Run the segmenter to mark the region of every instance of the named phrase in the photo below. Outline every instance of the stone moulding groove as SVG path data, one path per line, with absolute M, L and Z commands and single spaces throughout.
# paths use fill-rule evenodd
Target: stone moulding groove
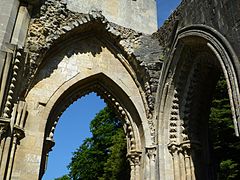
M 206 40 L 206 45 L 210 48 L 217 58 L 220 64 L 227 82 L 232 113 L 233 117 L 233 121 L 235 128 L 235 132 L 238 137 L 240 133 L 240 93 L 239 89 L 240 79 L 240 66 L 238 58 L 230 44 L 226 38 L 218 32 L 212 28 L 205 25 L 200 25 L 196 24 L 198 25 L 191 25 L 193 26 L 186 27 L 178 31 L 175 41 L 175 45 L 174 46 L 177 44 L 180 39 L 183 40 L 188 37 L 200 37 Z
M 145 93 L 140 83 L 137 78 L 137 76 L 135 72 L 129 63 L 124 57 L 110 41 L 107 41 L 108 44 L 110 44 L 110 47 L 114 52 L 122 64 L 126 69 L 133 79 L 135 83 L 139 90 L 142 100 L 143 100 L 145 109 L 148 119 L 152 119 L 152 113 L 148 105 L 149 105 L 149 103 L 146 98 Z M 149 94 L 151 94 L 150 92 Z
M 166 65 L 164 69 L 164 75 L 161 81 L 165 84 L 168 78 L 168 74 L 173 63 L 173 58 L 175 53 L 180 53 L 176 51 L 177 47 L 184 45 L 186 39 L 190 37 L 195 38 L 202 38 L 205 44 L 216 56 L 221 67 L 223 71 L 228 84 L 229 94 L 232 111 L 234 122 L 236 135 L 239 136 L 240 128 L 240 109 L 237 107 L 240 107 L 240 95 L 239 91 L 240 77 L 240 66 L 238 62 L 238 59 L 233 49 L 225 37 L 224 37 L 218 32 L 210 27 L 203 25 L 191 25 L 193 26 L 186 27 L 177 31 L 174 42 L 169 55 L 169 60 Z M 164 91 L 161 88 L 157 91 L 162 92 Z M 164 88 L 166 86 L 161 87 Z M 164 102 L 160 102 L 160 104 L 162 103 Z
M 141 96 L 142 100 L 144 104 L 145 111 L 147 115 L 148 123 L 149 126 L 151 131 L 151 134 L 153 142 L 155 142 L 155 124 L 152 119 L 153 117 L 153 115 L 150 106 L 149 108 L 150 103 L 146 98 L 150 95 L 152 94 L 150 88 L 149 89 L 149 91 L 151 92 L 145 91 L 147 92 L 145 93 L 140 83 L 137 78 L 137 75 L 129 63 L 124 57 L 111 42 L 107 41 L 108 44 L 110 44 L 110 49 L 112 49 L 122 64 L 126 69 L 133 79 L 136 85 L 137 86 Z M 147 89 L 149 88 L 145 88 L 146 91 Z
M 80 91 L 78 91 L 74 92 L 67 96 L 69 98 L 63 98 L 67 101 L 62 102 L 60 107 L 50 115 L 52 124 L 51 127 L 47 127 L 46 130 L 46 140 L 50 140 L 54 142 L 53 138 L 55 129 L 59 119 L 63 112 L 73 103 L 78 99 L 92 92 L 96 92 L 98 96 L 99 96 L 104 99 L 104 101 L 112 107 L 117 113 L 120 119 L 124 121 L 124 127 L 123 127 L 127 137 L 129 145 L 129 152 L 132 152 L 139 151 L 141 145 L 137 145 L 137 141 L 140 142 L 139 140 L 136 140 L 136 134 L 134 131 L 135 128 L 132 123 L 131 120 L 130 116 L 121 103 L 117 101 L 115 97 L 100 84 L 98 83 L 97 83 L 85 88 L 84 88 Z
M 21 50 L 15 50 L 13 54 L 12 55 L 13 62 L 12 65 L 11 79 L 10 83 L 6 100 L 5 107 L 4 105 L 3 117 L 10 118 L 13 110 L 14 102 L 17 101 L 16 94 L 16 88 L 17 82 L 19 78 L 19 71 L 23 64 L 24 58 L 23 60 Z
M 182 101 L 182 99 L 181 98 L 184 92 L 184 81 L 186 80 L 188 73 L 188 71 L 191 66 L 191 62 L 185 61 L 184 61 L 180 69 L 179 76 L 175 78 L 177 79 L 171 83 L 176 83 L 175 88 L 174 86 L 173 96 L 170 114 L 169 127 L 169 145 L 170 147 L 172 143 L 175 144 L 179 145 L 180 142 L 181 144 L 181 136 L 180 138 L 182 124 L 182 120 L 180 117 L 181 111 L 180 113 L 180 108 Z M 173 75 L 175 74 L 172 74 L 173 77 L 170 78 L 174 78 L 174 76 Z
M 198 62 L 195 62 L 195 59 L 192 63 L 192 68 L 188 62 L 189 66 L 188 68 L 185 68 L 189 70 L 185 72 L 186 84 L 184 92 L 183 90 L 183 95 L 182 106 L 181 104 L 182 109 L 180 113 L 182 118 L 181 119 L 181 124 L 180 139 L 180 143 L 186 142 L 189 141 L 189 125 L 191 110 L 191 105 L 194 97 L 193 93 L 196 86 L 198 82 L 198 76 L 199 70 L 198 72 L 199 65 L 198 67 Z

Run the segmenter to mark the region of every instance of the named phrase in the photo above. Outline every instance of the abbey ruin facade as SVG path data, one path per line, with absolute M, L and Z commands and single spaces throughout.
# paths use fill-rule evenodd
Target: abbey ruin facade
M 124 121 L 124 129 L 127 139 L 128 158 L 131 166 L 131 180 L 193 180 L 197 179 L 202 180 L 214 179 L 210 172 L 210 163 L 208 135 L 208 117 L 212 92 L 220 73 L 223 72 L 227 83 L 236 137 L 240 132 L 240 93 L 239 89 L 240 79 L 240 0 L 184 0 L 159 30 L 157 30 L 156 0 L 20 0 L 19 0 L 0 0 L 0 176 L 0 180 L 40 180 L 46 170 L 48 154 L 54 145 L 54 131 L 60 116 L 74 101 L 90 92 L 95 92 L 103 98 L 113 108 Z

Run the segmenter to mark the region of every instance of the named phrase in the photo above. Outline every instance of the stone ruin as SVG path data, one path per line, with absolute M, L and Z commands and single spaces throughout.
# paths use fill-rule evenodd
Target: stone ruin
M 156 0 L 87 0 L 0 0 L 0 7 L 0 180 L 40 180 L 46 170 L 48 154 L 54 145 L 54 132 L 59 118 L 68 106 L 81 97 L 91 92 L 95 92 L 100 96 L 114 109 L 124 122 L 124 129 L 127 139 L 127 155 L 131 168 L 131 180 L 152 180 L 163 179 L 176 180 L 215 179 L 210 172 L 211 168 L 207 130 L 211 93 L 219 75 L 222 71 L 227 83 L 236 136 L 239 136 L 240 126 L 240 95 L 239 91 L 240 77 L 240 4 L 238 0 L 184 0 L 157 31 Z

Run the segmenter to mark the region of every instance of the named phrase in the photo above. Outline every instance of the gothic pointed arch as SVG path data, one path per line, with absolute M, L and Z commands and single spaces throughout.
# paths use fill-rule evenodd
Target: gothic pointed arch
M 155 156 L 155 127 L 151 117 L 151 113 L 147 96 L 143 87 L 144 83 L 140 82 L 137 74 L 140 68 L 141 72 L 140 62 L 129 55 L 127 50 L 121 47 L 118 43 L 123 41 L 116 40 L 105 28 L 106 24 L 101 21 L 102 16 L 95 21 L 91 18 L 80 26 L 68 30 L 52 39 L 50 44 L 46 48 L 46 44 L 36 43 L 32 40 L 29 46 L 31 50 L 28 61 L 30 68 L 29 74 L 26 73 L 27 86 L 22 91 L 22 97 L 28 105 L 28 116 L 26 120 L 26 138 L 23 139 L 22 144 L 17 153 L 24 153 L 28 156 L 36 156 L 32 163 L 25 163 L 31 169 L 35 167 L 31 174 L 35 177 L 41 177 L 43 174 L 46 160 L 46 156 L 54 143 L 53 138 L 54 130 L 57 124 L 58 118 L 65 109 L 78 98 L 90 92 L 96 92 L 102 97 L 117 111 L 119 116 L 124 119 L 124 128 L 126 133 L 128 145 L 128 154 L 131 166 L 131 178 L 136 179 L 146 176 L 151 172 L 154 176 Z M 38 145 L 31 149 L 27 149 L 27 144 L 33 141 Z M 44 38 L 47 42 L 48 36 L 40 35 L 38 39 Z M 39 46 L 35 52 L 31 49 L 35 44 Z M 17 156 L 17 161 L 21 161 L 21 157 Z M 31 133 L 38 131 L 35 135 Z M 33 35 L 30 39 L 37 36 Z
M 153 117 L 154 104 L 158 78 L 160 74 L 158 72 L 161 68 L 162 64 L 159 60 L 159 57 L 162 52 L 162 48 L 158 44 L 157 40 L 142 33 L 120 26 L 109 21 L 104 17 L 100 11 L 93 10 L 87 14 L 79 13 L 70 11 L 64 1 L 54 1 L 48 0 L 43 3 L 40 10 L 40 17 L 34 17 L 30 23 L 26 44 L 28 54 L 25 54 L 27 68 L 24 74 L 24 85 L 21 89 L 21 95 L 25 96 L 34 84 L 36 79 L 35 77 L 46 62 L 47 57 L 54 51 L 62 48 L 61 43 L 72 40 L 76 41 L 90 37 L 95 37 L 109 48 L 128 70 L 141 92 L 147 112 L 149 120 Z M 153 46 L 146 46 L 149 40 L 153 41 Z M 154 54 L 149 60 L 148 56 Z M 153 132 L 155 127 L 151 127 Z
M 109 35 L 104 33 L 104 29 L 99 32 L 94 30 L 95 25 L 89 25 L 90 29 L 86 29 L 83 31 L 79 31 L 75 29 L 72 31 L 68 32 L 62 37 L 53 42 L 50 48 L 43 53 L 44 56 L 41 55 L 37 58 L 40 63 L 35 70 L 35 73 L 31 76 L 28 89 L 24 94 L 24 98 L 27 98 L 36 85 L 43 82 L 49 77 L 54 74 L 56 70 L 60 69 L 61 73 L 65 70 L 69 77 L 74 78 L 78 75 L 81 74 L 80 69 L 84 69 L 85 72 L 87 68 L 91 71 L 90 75 L 97 73 L 102 73 L 106 68 L 107 72 L 106 76 L 111 77 L 119 74 L 124 76 L 125 72 L 132 82 L 126 82 L 125 86 L 135 86 L 136 93 L 140 96 L 143 107 L 142 111 L 143 111 L 146 117 L 145 118 L 149 119 L 148 126 L 150 127 L 152 136 L 153 136 L 154 130 L 153 124 L 150 122 L 152 117 L 151 113 L 147 99 L 147 96 L 137 75 L 138 70 L 134 69 L 133 65 L 131 64 L 131 60 L 127 60 L 126 51 L 122 50 L 118 45 L 115 45 L 113 39 Z M 116 64 L 112 64 L 111 59 L 108 63 L 108 54 L 105 58 L 105 54 L 102 49 L 105 49 L 111 58 L 117 59 Z M 77 61 L 72 64 L 68 60 L 68 58 L 73 59 L 72 61 Z M 118 67 L 124 69 L 124 72 L 118 71 Z M 100 58 L 102 60 L 94 62 L 95 57 L 96 59 Z M 77 57 L 83 55 L 83 60 Z M 76 65 L 79 67 L 72 67 Z M 42 104 L 45 104 L 44 100 Z M 99 69 L 96 67 L 100 66 Z M 120 76 L 117 78 L 121 78 Z M 130 84 L 133 83 L 134 85 Z
M 173 178 L 176 179 L 183 177 L 202 179 L 212 179 L 209 164 L 209 152 L 208 135 L 208 119 L 211 99 L 214 88 L 220 72 L 224 72 L 223 73 L 227 82 L 229 95 L 236 135 L 239 136 L 240 119 L 239 112 L 240 103 L 239 84 L 240 76 L 238 59 L 226 38 L 211 28 L 204 25 L 195 25 L 180 29 L 177 33 L 165 68 L 164 75 L 161 80 L 164 84 L 159 92 L 161 97 L 160 102 L 160 111 L 158 129 L 159 144 L 169 149 L 169 154 L 162 153 L 158 156 L 168 156 L 168 160 L 165 159 L 165 163 L 171 163 L 171 166 L 163 165 L 162 169 L 173 171 Z
M 143 160 L 141 159 L 142 149 L 144 149 L 145 141 L 142 137 L 144 137 L 144 133 L 142 125 L 140 121 L 140 117 L 138 113 L 133 104 L 129 98 L 120 87 L 116 84 L 108 77 L 100 72 L 100 74 L 96 74 L 81 80 L 73 79 L 67 83 L 62 85 L 54 94 L 49 100 L 46 105 L 46 109 L 51 110 L 48 112 L 44 112 L 44 114 L 48 115 L 46 123 L 45 130 L 43 150 L 40 173 L 42 177 L 46 164 L 45 159 L 54 144 L 54 132 L 58 122 L 58 120 L 61 115 L 67 107 L 79 98 L 91 92 L 95 92 L 105 100 L 108 105 L 114 109 L 117 113 L 120 119 L 123 120 L 125 135 L 126 133 L 128 154 L 129 158 L 139 159 L 139 164 Z M 136 171 L 136 167 L 141 165 L 134 163 L 134 167 L 131 171 Z M 138 172 L 134 172 L 135 174 Z

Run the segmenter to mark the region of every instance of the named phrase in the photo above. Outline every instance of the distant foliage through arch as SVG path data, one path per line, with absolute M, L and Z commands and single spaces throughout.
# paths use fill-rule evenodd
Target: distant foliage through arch
M 226 81 L 223 74 L 221 74 L 219 79 L 217 83 L 215 91 L 213 95 L 213 98 L 209 120 L 209 137 L 212 145 L 213 163 L 215 166 L 215 170 L 212 171 L 215 172 L 216 179 L 222 179 L 227 180 L 240 179 L 240 159 L 239 155 L 240 149 L 240 143 L 239 139 L 235 135 L 234 126 L 232 122 L 232 114 L 228 94 Z
M 127 151 L 127 145 L 124 131 L 123 124 L 116 115 L 114 111 L 107 106 L 97 114 L 95 118 L 91 122 L 90 126 L 90 130 L 92 133 L 92 137 L 85 139 L 83 143 L 73 154 L 72 160 L 68 167 L 70 171 L 69 174 L 55 180 L 91 180 L 93 179 L 106 180 L 110 179 L 113 180 L 130 179 L 130 167 L 126 157 Z

